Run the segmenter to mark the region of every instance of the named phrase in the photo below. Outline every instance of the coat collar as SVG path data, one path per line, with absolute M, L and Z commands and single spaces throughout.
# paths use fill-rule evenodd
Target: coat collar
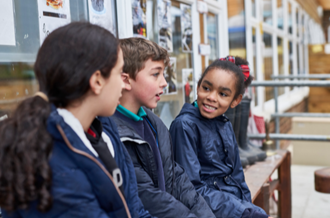
M 210 120 L 202 116 L 199 109 L 197 105 L 197 103 L 196 101 L 191 104 L 187 103 L 185 103 L 178 116 L 178 117 L 183 115 L 186 114 L 191 114 L 195 117 L 201 120 L 206 121 L 210 121 Z M 228 122 L 228 119 L 225 114 L 223 114 L 219 116 L 212 119 L 211 120 L 216 120 L 223 122 Z

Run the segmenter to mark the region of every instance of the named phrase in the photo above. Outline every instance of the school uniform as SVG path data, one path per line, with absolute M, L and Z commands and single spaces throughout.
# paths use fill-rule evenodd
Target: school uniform
M 160 218 L 167 217 L 171 218 L 175 217 L 178 218 L 201 217 L 210 218 L 214 216 L 204 199 L 197 193 L 185 172 L 179 165 L 174 162 L 172 145 L 169 133 L 166 127 L 160 119 L 148 109 L 140 107 L 138 114 L 134 114 L 120 105 L 112 118 L 106 117 L 100 119 L 105 129 L 107 127 L 107 120 L 113 118 L 117 125 L 120 138 L 127 150 L 133 162 L 138 186 L 138 192 L 144 206 L 152 215 Z
M 17 210 L 13 212 L 2 211 L 3 218 L 16 218 L 20 217 L 29 218 L 45 218 L 90 217 L 106 218 L 113 217 L 131 217 L 127 204 L 124 197 L 116 183 L 90 142 L 87 138 L 83 129 L 80 123 L 69 111 L 52 107 L 52 111 L 47 121 L 47 129 L 53 139 L 53 146 L 49 161 L 52 173 L 51 195 L 53 200 L 52 208 L 44 214 L 37 209 L 37 201 L 32 202 L 27 210 Z M 106 134 L 101 134 L 104 141 L 111 141 Z M 108 149 L 114 151 L 112 143 L 107 143 Z
M 213 119 L 207 119 L 201 115 L 196 102 L 192 104 L 185 104 L 180 113 L 172 123 L 170 127 L 170 133 L 173 141 L 174 149 L 174 158 L 186 171 L 197 192 L 202 195 L 212 210 L 216 217 L 229 218 L 241 218 L 250 217 L 261 218 L 268 217 L 264 211 L 251 203 L 251 195 L 244 178 L 243 169 L 240 162 L 238 148 L 232 126 L 227 117 L 223 115 L 217 117 Z

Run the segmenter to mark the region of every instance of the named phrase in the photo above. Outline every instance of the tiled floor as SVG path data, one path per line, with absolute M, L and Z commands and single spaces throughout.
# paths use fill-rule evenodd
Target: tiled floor
M 323 194 L 315 191 L 314 186 L 314 171 L 324 167 L 314 166 L 292 165 L 291 169 L 292 187 L 292 218 L 330 218 L 330 194 Z

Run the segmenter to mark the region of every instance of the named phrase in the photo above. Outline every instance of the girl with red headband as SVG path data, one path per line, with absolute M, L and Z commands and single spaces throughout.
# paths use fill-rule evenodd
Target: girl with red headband
M 237 106 L 241 101 L 246 88 L 252 82 L 252 76 L 249 75 L 249 69 L 248 65 L 237 64 L 234 62 L 244 63 L 242 58 L 229 56 L 228 57 L 217 60 L 207 67 L 198 82 L 197 91 L 197 100 L 192 104 L 185 104 L 180 113 L 173 122 L 170 127 L 170 131 L 173 142 L 175 159 L 186 171 L 196 190 L 203 196 L 215 215 L 216 217 L 245 218 L 249 217 L 258 218 L 268 218 L 268 215 L 260 208 L 254 205 L 251 201 L 251 194 L 246 184 L 241 163 L 237 144 L 232 126 L 228 119 L 224 114 L 229 107 L 233 108 Z

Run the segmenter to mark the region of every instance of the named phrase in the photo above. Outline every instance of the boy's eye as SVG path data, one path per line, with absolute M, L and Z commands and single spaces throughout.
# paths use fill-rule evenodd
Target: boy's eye
M 157 77 L 161 74 L 158 72 L 153 74 L 154 77 Z

